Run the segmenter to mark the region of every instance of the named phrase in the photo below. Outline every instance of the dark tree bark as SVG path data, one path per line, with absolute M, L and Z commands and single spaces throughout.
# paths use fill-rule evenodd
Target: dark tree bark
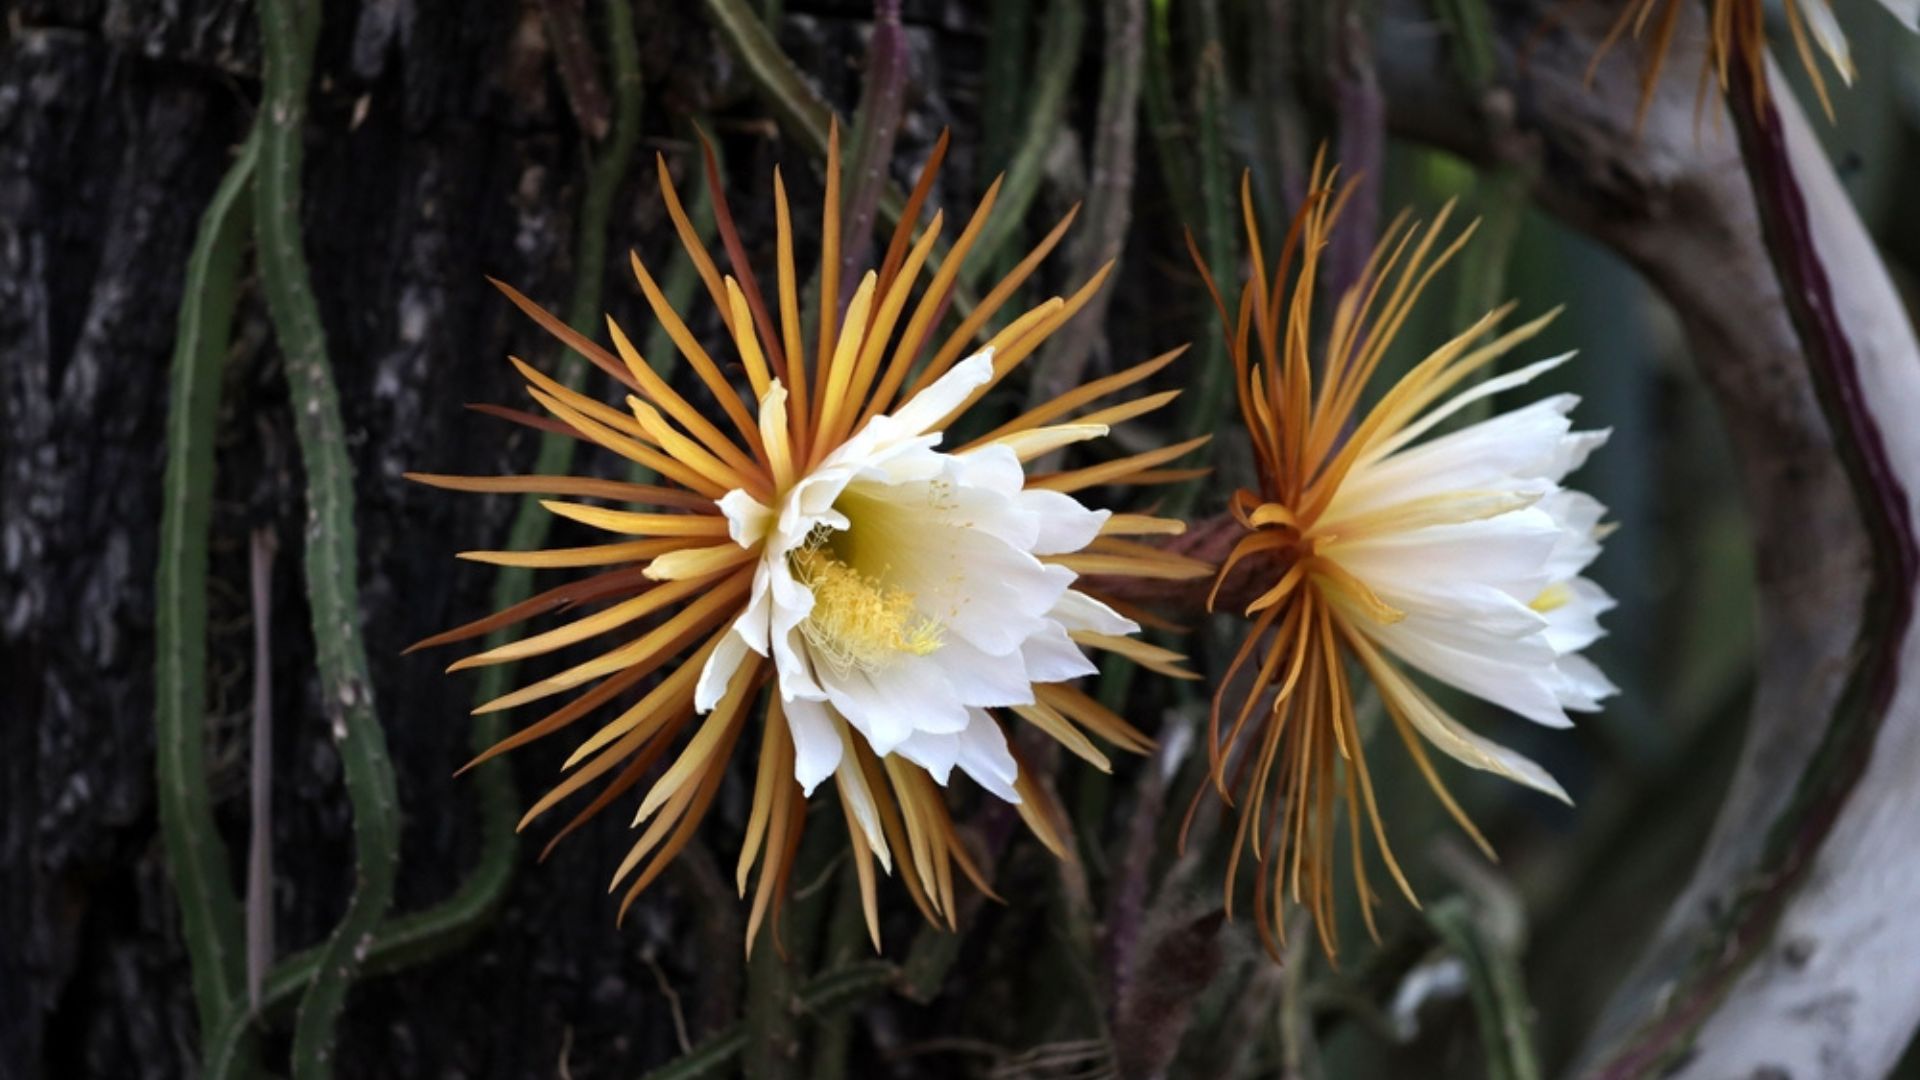
M 202 213 L 250 127 L 262 88 L 257 6 L 248 0 L 21 0 L 0 6 L 0 1078 L 194 1076 L 203 1054 L 182 929 L 154 800 L 154 607 L 170 360 L 185 269 Z M 557 8 L 583 19 L 588 58 L 607 79 L 602 5 L 511 0 L 328 0 L 322 21 L 306 132 L 303 231 L 354 465 L 363 624 L 378 710 L 399 780 L 403 833 L 396 913 L 416 912 L 448 896 L 474 864 L 480 839 L 472 783 L 452 775 L 469 757 L 471 677 L 442 674 L 452 654 L 401 655 L 408 644 L 488 612 L 491 572 L 452 553 L 504 545 L 515 499 L 456 495 L 406 482 L 404 470 L 482 474 L 529 471 L 536 434 L 463 409 L 467 401 L 527 405 L 508 353 L 552 369 L 558 347 L 484 283 L 491 274 L 562 312 L 575 284 L 576 219 L 601 124 L 575 117 L 543 20 Z M 743 964 L 730 875 L 696 842 L 619 929 L 606 881 L 633 839 L 617 807 L 533 865 L 552 825 L 529 830 L 504 904 L 454 953 L 355 985 L 338 1033 L 337 1076 L 635 1076 L 738 1017 Z M 281 361 L 256 280 L 244 280 L 220 398 L 207 641 L 207 779 L 237 892 L 244 874 L 254 613 L 248 592 L 248 535 L 264 525 L 280 544 L 271 594 L 275 955 L 324 942 L 346 903 L 355 853 L 338 758 L 319 697 L 299 549 L 308 514 Z M 781 160 L 795 206 L 818 205 L 819 172 L 804 144 L 783 140 L 754 87 L 695 3 L 632 0 L 644 93 L 640 142 L 608 221 L 603 307 L 640 335 L 652 324 L 625 264 L 629 247 L 664 261 L 677 246 L 651 163 L 664 150 L 684 192 L 701 184 L 690 120 L 705 117 L 721 142 L 737 220 L 763 266 L 773 254 L 769 172 Z M 953 110 L 941 90 L 948 56 L 976 62 L 980 17 L 962 5 L 906 4 L 911 106 L 893 160 L 917 165 Z M 858 99 L 869 4 L 821 2 L 783 20 L 781 42 L 842 111 Z M 539 744 L 510 758 L 523 805 L 552 783 L 569 748 Z M 976 190 L 969 152 L 956 152 L 934 201 Z M 747 793 L 729 781 L 715 827 L 738 828 Z M 260 1056 L 283 1071 L 288 1023 L 274 1023 Z M 688 314 L 696 334 L 711 335 L 718 321 L 702 300 Z M 579 467 L 615 473 L 623 464 L 586 453 Z M 556 544 L 590 543 L 586 532 L 558 530 Z
M 27 0 L 0 20 L 0 703 L 0 1077 L 192 1075 L 198 1059 L 197 1019 L 153 799 L 153 603 L 169 356 L 187 256 L 201 213 L 250 122 L 259 93 L 259 48 L 253 3 Z M 403 865 L 397 911 L 416 910 L 446 895 L 472 863 L 477 838 L 470 786 L 450 774 L 467 758 L 469 681 L 440 674 L 449 657 L 400 655 L 407 644 L 486 610 L 489 575 L 450 554 L 501 543 L 513 500 L 450 496 L 404 482 L 403 469 L 485 473 L 526 470 L 533 438 L 461 408 L 463 401 L 518 402 L 507 351 L 549 364 L 555 351 L 484 284 L 483 273 L 505 278 L 556 309 L 567 297 L 586 143 L 555 77 L 536 4 L 371 2 L 328 4 L 311 100 L 304 209 L 307 243 L 350 438 L 356 480 L 364 621 L 382 721 L 402 780 Z M 457 955 L 356 986 L 340 1035 L 339 1075 L 553 1075 L 567 1053 L 574 1075 L 633 1075 L 679 1051 L 663 983 L 681 990 L 693 1036 L 731 1008 L 738 936 L 715 958 L 696 903 L 651 903 L 618 932 L 604 882 L 628 841 L 617 813 L 565 845 L 536 873 L 525 849 L 507 906 Z M 305 507 L 280 366 L 259 296 L 245 285 L 221 402 L 209 635 L 209 779 L 238 887 L 244 841 L 250 633 L 246 548 L 250 528 L 271 526 L 282 546 L 273 589 L 277 947 L 281 955 L 323 939 L 343 905 L 353 854 L 338 765 L 319 705 L 298 559 Z M 695 7 L 668 3 L 637 4 L 648 135 L 684 132 L 679 118 L 749 100 Z M 610 222 L 610 254 L 670 242 L 644 142 Z M 535 791 L 558 770 L 556 746 L 519 756 L 520 790 Z M 606 306 L 637 323 L 638 295 L 610 275 Z M 677 870 L 661 889 L 684 893 L 695 876 Z M 741 154 L 740 167 L 764 178 L 764 155 Z M 658 951 L 658 979 L 639 955 Z

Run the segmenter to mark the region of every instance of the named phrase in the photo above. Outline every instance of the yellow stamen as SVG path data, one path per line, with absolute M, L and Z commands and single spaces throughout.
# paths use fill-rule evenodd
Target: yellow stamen
M 754 889 L 745 939 L 779 938 L 781 912 L 808 815 L 793 732 L 782 696 L 766 691 L 771 665 L 758 655 L 735 658 L 731 627 L 748 606 L 764 548 L 759 520 L 743 548 L 715 506 L 734 490 L 775 511 L 814 468 L 864 424 L 941 379 L 964 354 L 991 353 L 991 381 L 953 412 L 956 417 L 1031 355 L 1102 287 L 1112 267 L 1103 267 L 1069 297 L 1045 297 L 1022 313 L 1008 309 L 1075 217 L 1068 215 L 987 294 L 968 304 L 959 274 L 1001 190 L 997 179 L 935 267 L 944 217 L 920 220 L 946 140 L 923 172 L 877 271 L 841 255 L 854 236 L 842 231 L 839 132 L 829 129 L 815 325 L 803 321 L 793 218 L 780 172 L 774 171 L 776 296 L 762 295 L 707 156 L 719 245 L 708 251 L 662 157 L 655 160 L 666 210 L 726 334 L 697 334 L 636 254 L 629 261 L 650 313 L 696 377 L 700 394 L 675 388 L 610 319 L 604 347 L 503 284 L 507 296 L 547 331 L 631 391 L 625 410 L 582 393 L 517 360 L 533 399 L 555 422 L 507 410 L 510 419 L 579 436 L 658 475 L 657 483 L 627 483 L 588 476 L 416 477 L 455 490 L 538 493 L 555 514 L 614 534 L 611 543 L 541 552 L 465 552 L 464 559 L 513 567 L 610 567 L 575 588 L 557 588 L 433 641 L 464 639 L 540 612 L 583 608 L 562 625 L 458 663 L 457 667 L 510 662 L 604 640 L 600 653 L 484 703 L 475 712 L 492 713 L 591 688 L 482 754 L 477 762 L 557 732 L 652 680 L 651 688 L 578 748 L 561 782 L 528 813 L 528 822 L 595 784 L 600 790 L 554 838 L 565 836 L 664 767 L 639 804 L 637 839 L 615 874 L 623 913 L 691 839 L 728 775 L 734 748 L 757 717 L 765 718 L 751 805 L 735 870 L 736 890 Z M 943 630 L 968 603 L 963 553 L 919 543 L 930 510 L 971 529 L 952 481 L 934 480 L 908 500 L 849 487 L 833 503 L 845 527 L 821 532 L 788 557 L 788 568 L 813 591 L 814 605 L 802 626 L 811 656 L 840 673 L 872 674 L 941 649 Z M 836 773 L 868 932 L 879 945 L 875 866 L 897 875 L 925 918 L 954 928 L 956 877 L 994 896 L 945 809 L 943 783 L 905 757 L 881 757 L 831 708 L 826 716 L 843 751 Z M 972 445 L 1007 444 L 1025 461 L 1169 405 L 1179 390 L 1120 396 L 1172 361 L 1178 350 L 1046 400 Z M 1081 553 L 1046 556 L 1053 565 L 1114 576 L 1178 579 L 1208 576 L 1210 564 L 1121 537 L 1177 535 L 1184 527 L 1173 517 L 1114 514 Z M 1013 711 L 1095 766 L 1110 769 L 1107 752 L 1148 753 L 1153 742 L 1089 696 L 1059 684 L 1034 687 L 1034 702 Z M 1168 484 L 1199 474 L 1170 464 L 1197 441 L 1052 476 L 1049 488 Z M 1021 815 L 1051 851 L 1071 859 L 1064 816 L 1036 772 L 1021 762 L 1014 785 Z M 1185 678 L 1178 653 L 1095 634 L 1081 641 Z M 738 663 L 710 712 L 695 707 L 709 658 Z M 1144 624 L 1161 622 L 1116 604 Z M 714 262 L 724 247 L 731 273 Z
M 815 604 L 801 628 L 816 656 L 823 656 L 840 671 L 875 671 L 899 654 L 926 656 L 941 646 L 940 625 L 916 613 L 913 594 L 896 586 L 886 586 L 842 562 L 825 544 L 810 544 L 791 555 L 791 565 L 797 579 L 812 590 Z

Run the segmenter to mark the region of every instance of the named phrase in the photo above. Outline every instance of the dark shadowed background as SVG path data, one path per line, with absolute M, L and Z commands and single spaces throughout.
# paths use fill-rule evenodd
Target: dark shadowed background
M 1402 335 L 1401 366 L 1503 297 L 1568 311 L 1520 362 L 1579 347 L 1551 386 L 1585 395 L 1577 419 L 1615 434 L 1580 477 L 1622 524 L 1593 573 L 1622 601 L 1595 656 L 1625 692 L 1571 733 L 1545 732 L 1460 701 L 1471 722 L 1546 762 L 1577 798 L 1571 810 L 1454 767 L 1446 776 L 1504 856 L 1496 868 L 1472 853 L 1395 747 L 1379 756 L 1393 838 L 1428 902 L 1424 914 L 1389 896 L 1381 947 L 1347 923 L 1339 968 L 1300 946 L 1276 966 L 1243 923 L 1219 924 L 1218 860 L 1179 863 L 1171 840 L 1206 755 L 1120 761 L 1110 778 L 1067 762 L 1058 773 L 1082 859 L 1065 870 L 1002 813 L 956 814 L 997 861 L 999 903 L 965 903 L 959 935 L 925 930 L 898 888 L 883 889 L 885 965 L 865 945 L 849 868 L 823 843 L 803 850 L 786 953 L 743 963 L 732 871 L 751 774 L 731 778 L 702 837 L 618 928 L 605 881 L 630 841 L 619 806 L 535 863 L 554 823 L 537 824 L 509 854 L 504 892 L 356 979 L 335 1035 L 338 1076 L 633 1077 L 735 1039 L 713 1068 L 769 1075 L 1531 1076 L 1562 1071 L 1686 880 L 1738 760 L 1754 676 L 1756 539 L 1743 475 L 1675 312 L 1621 257 L 1528 206 L 1537 174 L 1408 142 L 1374 29 L 1407 15 L 1406 4 L 1131 0 L 906 2 L 901 13 L 902 121 L 885 169 L 907 185 L 943 127 L 954 144 L 930 205 L 967 213 L 997 171 L 1011 167 L 1029 194 L 996 267 L 1085 198 L 1078 233 L 1025 288 L 1028 303 L 1078 285 L 1106 242 L 1123 252 L 1104 318 L 1084 324 L 1090 376 L 1192 340 L 1198 348 L 1161 379 L 1189 399 L 1129 436 L 1143 446 L 1212 430 L 1214 477 L 1173 497 L 1214 514 L 1247 469 L 1216 369 L 1226 362 L 1180 227 L 1235 266 L 1229 195 L 1245 165 L 1276 228 L 1316 143 L 1371 165 L 1374 206 L 1429 214 L 1455 196 L 1484 232 Z M 402 472 L 528 472 L 538 438 L 462 405 L 524 402 L 508 353 L 555 370 L 560 350 L 485 283 L 495 275 L 558 312 L 589 291 L 638 338 L 654 328 L 625 264 L 629 247 L 686 281 L 653 168 L 662 152 L 685 194 L 700 188 L 695 124 L 713 136 L 740 229 L 759 267 L 772 266 L 771 169 L 782 165 L 806 254 L 815 248 L 823 160 L 725 21 L 758 17 L 811 88 L 844 118 L 866 115 L 873 7 L 857 0 L 631 0 L 638 128 L 596 211 L 587 196 L 594 163 L 608 161 L 620 88 L 602 0 L 330 0 L 319 25 L 299 214 L 352 462 L 362 627 L 403 821 L 394 914 L 422 912 L 455 893 L 480 860 L 484 790 L 453 772 L 470 757 L 472 676 L 441 673 L 453 655 L 401 653 L 412 642 L 489 611 L 493 573 L 452 554 L 505 546 L 516 497 L 457 495 L 406 482 Z M 156 595 L 171 362 L 196 231 L 260 106 L 262 57 L 256 6 L 244 0 L 10 0 L 0 21 L 0 1078 L 198 1075 L 204 1040 L 156 799 Z M 318 679 L 301 554 L 309 516 L 283 361 L 251 259 L 244 259 L 215 415 L 204 681 L 205 787 L 236 891 L 244 881 L 257 627 L 271 656 L 273 943 L 280 958 L 324 941 L 353 884 L 352 820 Z M 1920 259 L 1920 222 L 1908 205 L 1920 168 L 1915 46 L 1866 3 L 1842 3 L 1862 75 L 1822 131 L 1849 192 L 1909 296 Z M 1111 671 L 1101 687 L 1166 748 L 1190 747 L 1201 696 Z M 552 739 L 510 757 L 512 816 L 554 777 L 572 744 Z M 1465 43 L 1490 33 L 1505 74 L 1536 8 L 1501 1 L 1490 29 L 1434 22 Z M 288 1069 L 292 993 L 253 1028 L 250 1059 Z M 1224 667 L 1242 624 L 1193 620 L 1188 649 L 1206 673 Z M 250 551 L 260 533 L 278 543 L 265 604 L 250 596 Z M 583 265 L 582 214 L 603 214 L 604 249 Z M 1124 139 L 1109 104 L 1128 77 L 1138 98 Z M 1584 168 L 1558 146 L 1534 161 L 1562 175 Z M 697 333 L 720 327 L 704 300 L 683 307 Z M 623 464 L 587 452 L 577 467 L 615 477 Z M 1008 386 L 987 409 L 1015 409 L 1026 387 Z M 1696 73 L 1691 57 L 1673 62 L 1685 98 Z

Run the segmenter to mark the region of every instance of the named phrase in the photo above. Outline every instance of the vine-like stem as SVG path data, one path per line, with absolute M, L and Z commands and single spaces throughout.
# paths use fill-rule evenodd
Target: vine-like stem
M 256 187 L 258 256 L 269 312 L 282 353 L 307 486 L 309 510 L 304 563 L 322 701 L 342 763 L 342 774 L 352 808 L 356 858 L 355 886 L 303 998 L 293 1037 L 293 1070 L 302 1079 L 329 1077 L 335 1025 L 374 931 L 390 906 L 398 865 L 399 828 L 395 779 L 376 712 L 360 620 L 351 464 L 323 329 L 302 245 L 300 184 L 306 99 L 320 19 L 318 0 L 296 12 L 294 0 L 262 0 L 261 15 L 266 90 L 261 115 L 260 175 Z
M 156 585 L 156 795 L 167 862 L 176 889 L 205 1049 L 237 1008 L 243 967 L 243 930 L 239 904 L 228 873 L 229 855 L 214 821 L 205 763 L 205 644 L 215 436 L 222 368 L 229 348 L 239 274 L 251 219 L 251 186 L 258 157 L 259 139 L 249 136 L 203 215 L 188 263 L 174 349 L 167 428 L 168 447 Z
M 448 898 L 427 909 L 387 919 L 367 941 L 361 976 L 389 973 L 438 956 L 467 939 L 498 906 L 510 881 L 517 845 L 515 795 L 509 763 L 490 760 L 472 771 L 481 824 L 481 852 L 475 867 Z M 584 329 L 597 322 L 606 256 L 606 233 L 612 205 L 637 143 L 642 90 L 629 0 L 607 0 L 607 14 L 615 101 L 613 126 L 607 146 L 592 166 L 580 213 L 576 284 L 568 311 L 571 324 Z M 313 982 L 325 959 L 325 945 L 293 954 L 272 966 L 254 1009 L 232 1011 L 211 1038 L 205 1068 L 209 1077 L 230 1076 L 243 1063 L 245 1039 L 255 1023 L 283 1013 Z M 532 502 L 515 516 L 510 542 L 540 547 L 551 517 Z M 506 607 L 528 595 L 532 579 L 523 571 L 507 570 L 495 581 L 495 606 Z M 475 718 L 470 743 L 477 754 L 505 736 L 504 720 L 498 715 Z M 571 440 L 554 437 L 542 441 L 537 471 L 564 470 L 565 458 L 550 455 L 572 452 Z M 482 671 L 476 693 L 485 701 L 505 691 L 505 665 Z M 576 386 L 583 376 L 583 361 L 563 358 L 559 378 Z
M 842 305 L 850 298 L 859 276 L 855 269 L 865 258 L 871 245 L 874 216 L 878 201 L 888 185 L 888 171 L 903 112 L 910 62 L 905 32 L 901 22 L 899 0 L 876 0 L 874 20 L 868 54 L 868 67 L 860 102 L 856 110 L 853 137 L 847 167 L 848 199 L 840 248 L 842 255 Z
M 895 984 L 899 975 L 898 969 L 888 962 L 875 960 L 861 962 L 821 975 L 805 986 L 797 995 L 797 1011 L 800 1016 L 824 1017 L 849 1007 L 868 996 Z M 723 1074 L 748 1044 L 748 1028 L 744 1023 L 735 1025 L 694 1047 L 691 1052 L 645 1075 L 644 1080 L 686 1080 Z M 756 949 L 756 961 L 761 951 Z
M 1427 922 L 1465 968 L 1470 999 L 1479 1029 L 1488 1080 L 1539 1080 L 1541 1073 L 1531 1034 L 1531 1010 L 1517 958 L 1485 932 L 1460 898 L 1454 897 L 1435 905 L 1427 914 Z
M 1226 49 L 1223 41 L 1217 0 L 1195 0 L 1187 9 L 1193 32 L 1193 92 L 1199 168 L 1187 220 L 1198 222 L 1200 247 L 1217 282 L 1234 278 L 1236 251 L 1233 198 L 1225 142 L 1227 98 Z M 1188 361 L 1191 381 L 1181 403 L 1178 427 L 1184 438 L 1211 432 L 1227 414 L 1232 368 L 1225 355 L 1225 334 L 1217 319 L 1203 317 L 1196 345 Z M 1197 477 L 1176 487 L 1171 493 L 1166 513 L 1183 518 L 1190 513 L 1202 492 L 1205 478 Z M 1163 144 L 1163 155 L 1179 152 L 1172 146 Z
M 272 598 L 273 563 L 278 541 L 273 530 L 265 525 L 253 529 L 250 545 L 250 579 L 254 637 L 254 661 L 249 793 L 250 821 L 245 901 L 246 993 L 249 1008 L 258 1008 L 265 977 L 273 958 L 274 945 L 272 837 L 273 825 Z
M 783 128 L 819 157 L 824 158 L 835 115 L 832 109 L 808 83 L 781 49 L 771 31 L 745 0 L 704 0 L 704 5 L 715 26 L 769 100 Z M 877 199 L 880 216 L 890 225 L 897 224 L 905 209 L 905 197 L 895 184 L 888 183 Z M 964 318 L 977 305 L 977 298 L 962 280 L 954 289 L 951 304 L 953 315 Z M 926 266 L 936 271 L 947 255 L 948 244 L 937 242 Z
M 1146 35 L 1145 0 L 1107 0 L 1102 14 L 1105 32 L 1102 76 L 1093 147 L 1090 157 L 1086 220 L 1071 249 L 1072 281 L 1091 278 L 1101 267 L 1117 264 L 1124 252 L 1132 211 L 1136 141 Z M 1029 408 L 1049 400 L 1079 384 L 1096 344 L 1104 340 L 1105 313 L 1115 290 L 1108 288 L 1095 293 L 1079 316 L 1062 327 L 1033 371 L 1028 390 Z
M 1050 0 L 1036 55 L 1050 60 L 1033 66 L 1033 79 L 1021 111 L 1025 118 L 1025 128 L 1006 168 L 994 214 L 984 224 L 959 278 L 964 282 L 976 281 L 983 272 L 994 268 L 1024 220 L 1044 174 L 1045 158 L 1058 144 L 1066 97 L 1075 73 L 1086 19 L 1079 0 Z
M 714 23 L 771 102 L 782 127 L 801 138 L 816 154 L 825 155 L 834 111 L 821 99 L 778 45 L 771 31 L 745 0 L 706 0 L 705 6 Z

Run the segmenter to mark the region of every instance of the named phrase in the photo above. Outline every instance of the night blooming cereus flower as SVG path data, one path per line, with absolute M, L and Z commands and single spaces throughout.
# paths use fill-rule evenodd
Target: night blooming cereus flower
M 1230 509 L 1246 531 L 1221 566 L 1218 583 L 1251 569 L 1251 631 L 1233 659 L 1213 703 L 1209 741 L 1212 787 L 1238 810 L 1238 824 L 1228 871 L 1228 904 L 1243 851 L 1250 848 L 1264 869 L 1255 882 L 1261 939 L 1274 952 L 1284 943 L 1283 906 L 1288 894 L 1314 917 L 1324 950 L 1334 952 L 1332 889 L 1335 822 L 1344 806 L 1352 871 L 1368 930 L 1374 929 L 1362 834 L 1369 830 L 1388 870 L 1410 900 L 1415 899 L 1388 845 L 1362 744 L 1349 661 L 1372 680 L 1390 723 L 1435 793 L 1476 842 L 1492 853 L 1439 780 L 1427 748 L 1565 800 L 1561 787 L 1537 764 L 1464 728 L 1415 681 L 1414 671 L 1549 726 L 1568 727 L 1567 709 L 1592 710 L 1615 689 L 1579 651 L 1602 635 L 1596 619 L 1613 601 L 1579 572 L 1598 554 L 1603 506 L 1560 483 L 1607 434 L 1571 431 L 1572 395 L 1553 396 L 1431 438 L 1425 437 L 1473 403 L 1524 384 L 1567 359 L 1561 356 L 1476 382 L 1467 381 L 1540 330 L 1553 314 L 1499 333 L 1510 304 L 1492 312 L 1420 361 L 1368 409 L 1359 407 L 1366 385 L 1426 284 L 1468 239 L 1469 228 L 1435 255 L 1448 214 L 1424 228 L 1396 219 L 1353 285 L 1339 297 L 1317 361 L 1312 316 L 1319 257 L 1353 187 L 1336 190 L 1317 162 L 1307 203 L 1294 221 L 1270 280 L 1249 195 L 1242 189 L 1252 268 L 1234 319 L 1226 319 L 1240 403 L 1257 462 L 1258 489 L 1237 491 Z M 1237 709 L 1223 708 L 1230 684 L 1251 667 L 1254 677 Z M 1297 254 L 1300 266 L 1288 294 L 1289 270 Z
M 609 704 L 613 715 L 572 754 L 566 777 L 528 812 L 523 824 L 608 774 L 612 776 L 568 831 L 664 766 L 641 800 L 634 825 L 645 828 L 614 875 L 628 906 L 687 842 L 711 805 L 738 740 L 760 719 L 759 748 L 737 879 L 742 894 L 759 864 L 746 941 L 779 906 L 812 793 L 831 778 L 846 820 L 870 930 L 879 945 L 873 862 L 900 874 L 927 918 L 953 920 L 953 867 L 986 888 L 950 820 L 942 791 L 956 770 L 1018 809 L 1042 840 L 1060 852 L 1060 838 L 1001 727 L 1008 713 L 1028 721 L 1086 760 L 1107 765 L 1085 732 L 1138 752 L 1146 738 L 1067 682 L 1095 671 L 1082 649 L 1107 649 L 1175 673 L 1180 656 L 1130 640 L 1137 623 L 1079 586 L 1078 574 L 1204 577 L 1210 568 L 1119 536 L 1179 533 L 1179 521 L 1089 509 L 1073 493 L 1107 485 L 1152 484 L 1185 474 L 1163 467 L 1198 441 L 1068 471 L 1028 476 L 1024 463 L 1166 404 L 1170 392 L 1068 415 L 1153 375 L 1177 350 L 1041 404 L 963 446 L 948 447 L 941 434 L 1080 309 L 1104 281 L 1105 268 L 1068 299 L 1052 298 L 1015 317 L 976 350 L 968 346 L 1063 235 L 1072 214 L 941 339 L 934 332 L 954 298 L 956 275 L 995 202 L 997 181 L 914 304 L 909 303 L 942 228 L 938 212 L 916 240 L 912 231 L 947 144 L 937 145 L 878 270 L 864 273 L 841 311 L 837 134 L 828 158 L 815 347 L 803 333 L 789 204 L 776 170 L 777 309 L 768 306 L 747 263 L 709 155 L 708 178 L 733 274 L 723 276 L 692 228 L 661 159 L 658 170 L 668 211 L 729 335 L 730 354 L 709 354 L 636 256 L 632 267 L 652 311 L 718 408 L 704 410 L 669 384 L 610 319 L 611 354 L 503 284 L 518 307 L 629 389 L 621 409 L 585 397 L 515 358 L 532 396 L 553 418 L 525 420 L 600 445 L 659 475 L 661 486 L 571 477 L 417 478 L 457 490 L 541 492 L 631 505 L 634 509 L 555 499 L 546 508 L 617 538 L 600 546 L 532 552 L 469 552 L 463 557 L 505 566 L 606 568 L 431 641 L 465 639 L 550 609 L 598 606 L 573 621 L 458 662 L 454 668 L 511 662 L 612 635 L 613 648 L 480 707 L 486 713 L 594 686 L 493 748 L 488 756 L 548 735 Z M 735 361 L 746 399 L 721 363 Z
M 1703 98 L 1712 78 L 1723 93 L 1730 87 L 1730 67 L 1737 57 L 1746 71 L 1753 100 L 1760 103 L 1767 101 L 1765 0 L 1707 0 L 1708 31 L 1707 50 L 1699 72 L 1699 93 Z M 1856 72 L 1846 36 L 1832 9 L 1831 0 L 1782 0 L 1781 5 L 1796 51 L 1826 115 L 1831 120 L 1834 114 L 1826 83 L 1812 50 L 1816 44 L 1845 85 L 1852 83 Z M 1590 81 L 1602 57 L 1630 30 L 1637 40 L 1647 35 L 1648 56 L 1642 66 L 1639 114 L 1643 119 L 1660 78 L 1684 8 L 1693 6 L 1693 0 L 1627 0 L 1598 49 L 1586 74 Z M 1920 30 L 1920 0 L 1882 0 L 1882 4 L 1911 30 Z

